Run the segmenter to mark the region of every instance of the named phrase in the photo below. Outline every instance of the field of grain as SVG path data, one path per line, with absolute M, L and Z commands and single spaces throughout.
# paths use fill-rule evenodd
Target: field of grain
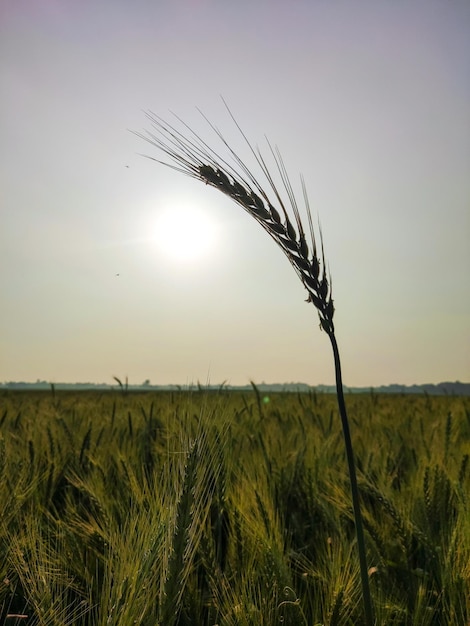
M 140 393 L 94 392 L 1 392 L 0 399 L 0 623 L 9 625 L 80 626 L 131 625 L 165 626 L 360 625 L 362 617 L 360 577 L 345 455 L 335 395 L 277 394 L 263 397 L 256 388 L 251 392 L 212 391 Z M 378 625 L 467 625 L 470 620 L 470 515 L 469 507 L 470 399 L 456 397 L 390 396 L 371 394 L 346 397 L 351 421 L 366 534 L 371 591 Z

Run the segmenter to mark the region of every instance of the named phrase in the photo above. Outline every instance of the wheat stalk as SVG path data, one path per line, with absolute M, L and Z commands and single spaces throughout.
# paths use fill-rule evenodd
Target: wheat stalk
M 185 134 L 151 112 L 146 112 L 155 132 L 134 133 L 159 149 L 170 159 L 170 163 L 144 155 L 144 156 L 216 188 L 238 204 L 254 218 L 283 251 L 308 293 L 307 302 L 311 302 L 317 310 L 321 327 L 329 336 L 334 356 L 337 395 L 342 424 L 350 481 L 361 574 L 365 621 L 366 626 L 372 626 L 374 622 L 368 575 L 364 535 L 352 442 L 344 398 L 340 359 L 333 321 L 334 311 L 330 276 L 327 272 L 321 227 L 319 231 L 318 245 L 313 224 L 304 179 L 301 180 L 308 225 L 308 241 L 303 225 L 297 201 L 279 150 L 268 143 L 269 150 L 274 161 L 290 206 L 288 209 L 261 152 L 253 148 L 227 106 L 228 112 L 255 159 L 268 183 L 274 202 L 246 164 L 231 147 L 218 129 L 201 113 L 230 155 L 233 165 L 224 159 L 194 132 L 185 122 L 175 116 L 185 129 Z

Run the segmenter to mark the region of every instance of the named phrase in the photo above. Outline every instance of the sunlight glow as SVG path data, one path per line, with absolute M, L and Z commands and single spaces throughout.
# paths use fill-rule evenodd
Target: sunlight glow
M 155 225 L 154 237 L 157 245 L 158 251 L 166 258 L 177 263 L 185 264 L 206 259 L 214 251 L 216 240 L 216 227 L 205 212 L 195 207 L 174 206 L 166 209 L 158 215 Z

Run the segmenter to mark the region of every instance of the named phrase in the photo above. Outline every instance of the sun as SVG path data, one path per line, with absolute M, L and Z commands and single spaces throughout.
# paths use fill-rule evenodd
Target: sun
M 166 208 L 160 212 L 156 219 L 154 229 L 154 238 L 159 253 L 174 263 L 187 264 L 206 259 L 213 253 L 216 242 L 216 225 L 209 217 L 207 213 L 197 207 L 176 206 Z

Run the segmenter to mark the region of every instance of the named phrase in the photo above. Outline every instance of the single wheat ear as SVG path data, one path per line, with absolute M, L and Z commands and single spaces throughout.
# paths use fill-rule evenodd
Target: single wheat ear
M 331 343 L 334 357 L 338 405 L 341 418 L 350 482 L 360 566 L 365 626 L 373 626 L 374 622 L 363 527 L 353 449 L 343 390 L 340 357 L 333 323 L 334 309 L 331 286 L 331 277 L 327 275 L 322 235 L 319 228 L 319 247 L 317 244 L 304 181 L 302 185 L 306 213 L 309 226 L 309 241 L 306 237 L 295 195 L 279 151 L 267 143 L 289 203 L 288 208 L 260 151 L 253 148 L 227 107 L 229 113 L 267 181 L 267 192 L 245 163 L 230 146 L 219 131 L 205 118 L 210 127 L 217 135 L 233 164 L 224 159 L 194 132 L 181 119 L 177 118 L 185 130 L 185 134 L 152 113 L 146 113 L 155 132 L 134 133 L 162 151 L 170 159 L 170 163 L 151 157 L 147 157 L 199 180 L 219 190 L 238 204 L 258 222 L 283 251 L 308 292 L 307 301 L 312 303 L 318 311 L 321 326 L 327 333 Z
M 160 149 L 170 157 L 170 163 L 153 159 L 201 181 L 219 190 L 237 203 L 259 223 L 281 248 L 302 282 L 308 293 L 307 301 L 313 303 L 319 314 L 321 326 L 328 334 L 334 333 L 333 317 L 334 311 L 330 277 L 326 271 L 322 234 L 319 228 L 319 247 L 317 246 L 311 213 L 303 179 L 302 184 L 306 213 L 309 225 L 309 241 L 306 236 L 295 196 L 280 153 L 268 144 L 290 204 L 289 212 L 260 152 L 255 150 L 239 128 L 242 135 L 267 180 L 273 196 L 273 202 L 261 185 L 238 155 L 234 152 L 215 128 L 210 125 L 224 144 L 234 161 L 234 167 L 228 164 L 185 124 L 189 137 L 152 113 L 146 113 L 156 132 L 137 135 Z

